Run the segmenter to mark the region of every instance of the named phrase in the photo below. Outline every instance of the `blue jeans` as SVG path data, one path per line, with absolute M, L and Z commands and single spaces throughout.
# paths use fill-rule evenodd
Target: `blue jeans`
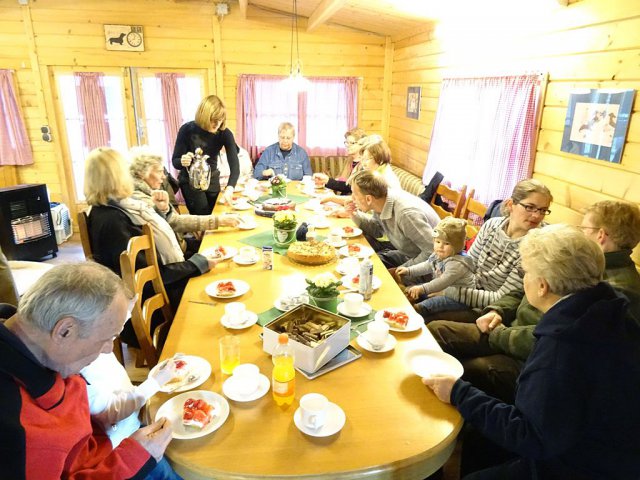
M 444 312 L 452 311 L 465 310 L 470 309 L 467 305 L 456 301 L 445 296 L 435 296 L 421 301 L 416 304 L 417 309 L 422 316 L 427 315 Z
M 175 472 L 164 456 L 161 461 L 157 463 L 157 465 L 146 478 L 146 480 L 182 480 L 182 477 L 175 473 Z

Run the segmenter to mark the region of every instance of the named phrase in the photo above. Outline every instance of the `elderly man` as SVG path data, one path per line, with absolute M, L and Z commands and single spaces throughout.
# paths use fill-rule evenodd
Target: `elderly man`
M 294 143 L 295 133 L 295 128 L 290 122 L 284 122 L 279 125 L 278 130 L 278 142 L 267 147 L 262 154 L 254 169 L 254 177 L 258 179 L 266 179 L 279 174 L 283 174 L 288 178 L 292 180 L 302 180 L 304 175 L 312 175 L 311 163 L 305 150 L 298 145 Z
M 0 325 L 0 458 L 3 478 L 19 479 L 26 478 L 39 479 L 81 478 L 104 479 L 145 478 L 161 459 L 172 434 L 170 422 L 164 419 L 140 429 L 114 449 L 105 433 L 92 425 L 89 413 L 86 383 L 77 373 L 103 353 L 111 352 L 114 339 L 120 332 L 125 321 L 130 300 L 121 280 L 107 268 L 90 262 L 57 266 L 44 274 L 21 298 L 17 313 Z M 175 478 L 173 471 L 165 476 L 156 470 L 151 478 Z
M 379 174 L 366 170 L 357 174 L 352 182 L 352 198 L 357 210 L 352 208 L 352 219 L 356 225 L 362 229 L 369 242 L 373 245 L 384 265 L 388 268 L 403 266 L 407 267 L 427 260 L 433 249 L 432 229 L 439 221 L 439 217 L 431 207 L 417 197 L 401 190 L 389 189 L 385 179 Z M 374 239 L 387 235 L 391 247 Z
M 429 329 L 442 348 L 462 361 L 465 371 L 463 378 L 484 391 L 509 403 L 514 399 L 517 378 L 535 343 L 534 330 L 543 313 L 529 303 L 523 292 L 515 292 L 503 297 L 483 310 L 484 314 L 476 320 L 476 325 L 449 321 L 436 321 L 428 324 Z M 633 261 L 630 257 L 632 249 L 640 242 L 640 210 L 637 206 L 621 201 L 601 201 L 588 208 L 580 226 L 587 237 L 598 243 L 604 253 L 605 263 L 604 280 L 626 296 L 631 301 L 626 315 L 640 325 L 640 276 Z

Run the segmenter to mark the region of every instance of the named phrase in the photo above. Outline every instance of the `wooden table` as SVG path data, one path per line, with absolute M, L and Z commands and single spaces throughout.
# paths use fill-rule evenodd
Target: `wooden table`
M 259 400 L 242 404 L 229 399 L 231 412 L 225 424 L 212 434 L 193 440 L 173 440 L 166 453 L 177 472 L 186 479 L 227 479 L 288 478 L 339 479 L 381 478 L 423 479 L 441 467 L 452 451 L 463 420 L 454 408 L 439 401 L 406 366 L 403 358 L 406 351 L 417 346 L 439 349 L 427 328 L 411 333 L 393 333 L 398 341 L 395 349 L 387 353 L 372 353 L 364 351 L 361 359 L 311 381 L 296 374 L 296 399 L 291 407 L 283 410 L 276 406 L 270 392 Z M 239 266 L 229 259 L 208 273 L 189 282 L 162 354 L 164 359 L 178 352 L 201 356 L 211 362 L 213 374 L 200 388 L 220 393 L 227 376 L 220 373 L 218 339 L 225 334 L 238 335 L 241 345 L 241 363 L 254 363 L 270 378 L 272 368 L 271 358 L 262 349 L 259 325 L 242 330 L 227 330 L 219 322 L 228 301 L 243 301 L 249 310 L 259 313 L 273 307 L 274 300 L 281 295 L 281 277 L 297 272 L 310 276 L 323 271 L 335 271 L 336 262 L 321 267 L 305 267 L 293 263 L 285 257 L 274 253 L 273 271 L 262 270 L 262 262 L 249 266 Z M 347 422 L 339 433 L 325 438 L 306 436 L 292 422 L 299 398 L 309 392 L 322 393 L 344 410 Z M 375 309 L 409 304 L 378 258 L 373 255 L 374 274 L 382 279 L 382 286 L 368 303 Z M 205 236 L 202 248 L 220 244 L 240 247 L 242 238 L 272 227 L 272 219 L 257 217 L 258 229 L 246 231 L 222 229 Z M 234 300 L 211 299 L 204 290 L 209 283 L 220 279 L 241 279 L 251 284 L 250 292 Z M 150 403 L 151 417 L 171 395 L 159 393 Z M 350 219 L 332 219 L 333 225 L 350 225 Z M 298 206 L 298 211 L 303 220 L 313 214 Z M 366 243 L 361 235 L 348 243 Z M 216 214 L 228 211 L 230 207 L 216 207 Z M 215 302 L 214 306 L 191 301 Z

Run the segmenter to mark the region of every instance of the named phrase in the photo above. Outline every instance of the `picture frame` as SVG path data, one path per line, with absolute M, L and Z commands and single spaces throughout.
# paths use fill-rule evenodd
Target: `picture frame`
M 627 133 L 635 94 L 635 90 L 591 89 L 570 94 L 565 121 L 561 150 L 565 152 L 615 163 L 620 163 Z
M 407 88 L 406 117 L 414 119 L 419 119 L 420 111 L 421 90 L 421 86 L 411 86 Z
M 140 52 L 144 51 L 144 38 L 142 26 L 132 25 L 122 25 L 104 24 L 105 42 L 106 50 L 123 51 L 131 51 Z

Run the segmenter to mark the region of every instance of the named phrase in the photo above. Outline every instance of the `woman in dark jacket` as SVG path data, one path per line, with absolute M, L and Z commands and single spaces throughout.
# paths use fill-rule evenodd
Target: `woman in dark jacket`
M 217 163 L 220 150 L 225 146 L 230 172 L 228 183 L 224 193 L 225 200 L 230 206 L 234 189 L 239 177 L 240 170 L 236 143 L 232 132 L 226 128 L 226 110 L 222 101 L 216 95 L 210 95 L 202 100 L 197 110 L 194 121 L 188 122 L 181 127 L 177 136 L 172 157 L 172 164 L 179 172 L 178 179 L 189 213 L 193 215 L 207 215 L 211 214 L 220 191 L 219 172 Z M 207 162 L 211 169 L 211 180 L 207 190 L 199 190 L 192 187 L 189 181 L 189 169 L 193 161 L 194 153 L 197 148 L 202 149 L 204 155 L 208 155 Z
M 544 313 L 534 332 L 537 341 L 519 377 L 514 406 L 505 404 L 464 381 L 448 377 L 424 378 L 423 382 L 434 390 L 438 398 L 455 406 L 469 424 L 497 445 L 516 454 L 517 459 L 468 475 L 465 479 L 513 478 L 522 479 L 640 479 L 640 338 L 636 324 L 625 316 L 628 300 L 601 280 L 604 269 L 604 257 L 601 248 L 575 228 L 562 225 L 552 225 L 529 233 L 521 242 L 521 250 L 525 293 L 530 303 Z

